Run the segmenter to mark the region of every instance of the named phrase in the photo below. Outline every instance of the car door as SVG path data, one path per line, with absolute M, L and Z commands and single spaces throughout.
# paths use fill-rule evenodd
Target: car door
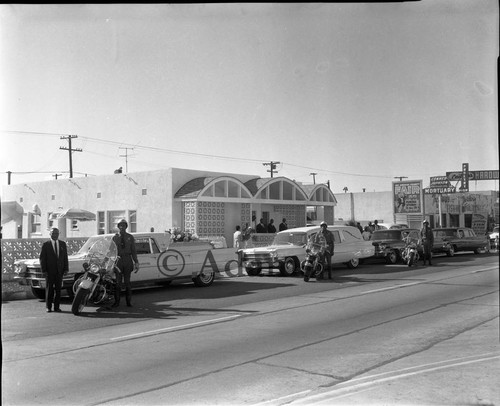
M 140 267 L 139 272 L 132 274 L 132 281 L 137 281 L 135 282 L 144 281 L 155 280 L 159 278 L 159 273 L 157 265 L 157 259 L 160 252 L 155 240 L 150 237 L 145 236 L 143 237 L 136 237 L 135 240 L 136 251 Z
M 332 258 L 332 263 L 343 263 L 348 261 L 352 259 L 351 248 L 351 244 L 346 243 L 343 233 L 344 230 L 337 230 L 332 231 L 334 239 L 334 255 Z

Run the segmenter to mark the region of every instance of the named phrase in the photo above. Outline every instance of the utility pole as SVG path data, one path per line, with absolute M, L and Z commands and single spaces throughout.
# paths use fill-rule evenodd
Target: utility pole
M 279 162 L 272 161 L 268 163 L 263 163 L 264 166 L 270 166 L 270 170 L 268 170 L 266 171 L 271 173 L 271 178 L 273 178 L 273 174 L 274 172 L 279 173 L 276 170 L 276 165 L 281 163 Z
M 79 137 L 76 135 L 69 135 L 67 136 L 61 136 L 60 139 L 67 139 L 68 141 L 68 147 L 60 147 L 61 150 L 68 150 L 69 152 L 69 162 L 70 178 L 73 178 L 72 154 L 73 151 L 80 152 L 82 152 L 82 149 L 78 148 L 72 148 L 72 139 Z
M 393 178 L 398 179 L 401 181 L 406 178 L 409 178 L 406 176 L 397 176 Z
M 8 177 L 8 185 L 12 184 L 11 183 L 11 176 L 12 172 L 10 171 L 5 172 L 7 173 Z
M 315 175 L 316 177 L 317 173 L 310 173 L 311 176 L 313 176 L 313 184 L 315 184 Z
M 125 155 L 118 155 L 121 157 L 125 157 L 126 159 L 126 169 L 125 173 L 128 173 L 128 150 L 134 150 L 134 148 L 123 147 L 119 147 L 119 149 L 125 149 Z
M 59 174 L 55 173 L 57 174 L 51 175 L 57 180 L 59 176 L 62 176 L 62 174 Z

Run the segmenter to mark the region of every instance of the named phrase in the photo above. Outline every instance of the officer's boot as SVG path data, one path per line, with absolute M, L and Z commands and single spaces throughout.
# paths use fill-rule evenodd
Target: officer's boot
M 120 289 L 117 285 L 115 288 L 114 297 L 114 302 L 112 306 L 113 307 L 118 307 L 120 303 Z
M 126 288 L 126 302 L 128 307 L 132 307 L 131 298 L 131 290 L 130 288 Z

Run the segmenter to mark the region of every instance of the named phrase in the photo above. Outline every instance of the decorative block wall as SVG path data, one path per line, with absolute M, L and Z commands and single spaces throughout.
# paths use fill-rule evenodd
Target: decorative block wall
M 224 203 L 220 202 L 184 202 L 184 231 L 195 232 L 201 237 L 217 235 L 224 235 L 225 215 L 225 210 Z
M 284 205 L 274 205 L 274 212 L 280 213 L 280 219 L 275 219 L 276 227 L 281 223 L 282 218 L 287 218 L 287 223 L 289 228 L 301 227 L 306 225 L 306 206 Z

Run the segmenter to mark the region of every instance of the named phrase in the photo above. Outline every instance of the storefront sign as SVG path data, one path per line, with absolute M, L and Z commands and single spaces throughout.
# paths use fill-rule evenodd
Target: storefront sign
M 428 188 L 424 188 L 424 193 L 427 194 L 443 194 L 456 193 L 456 188 L 452 186 L 448 187 L 432 187 L 432 186 Z
M 477 235 L 483 235 L 486 233 L 487 227 L 487 213 L 474 213 L 472 216 L 472 228 L 476 234 Z
M 499 170 L 480 170 L 478 171 L 469 171 L 468 174 L 469 181 L 486 180 L 499 180 Z M 446 178 L 450 181 L 462 181 L 462 172 L 456 172 L 446 172 Z
M 422 180 L 419 181 L 415 181 L 393 182 L 394 213 L 413 214 L 423 214 L 423 195 Z

